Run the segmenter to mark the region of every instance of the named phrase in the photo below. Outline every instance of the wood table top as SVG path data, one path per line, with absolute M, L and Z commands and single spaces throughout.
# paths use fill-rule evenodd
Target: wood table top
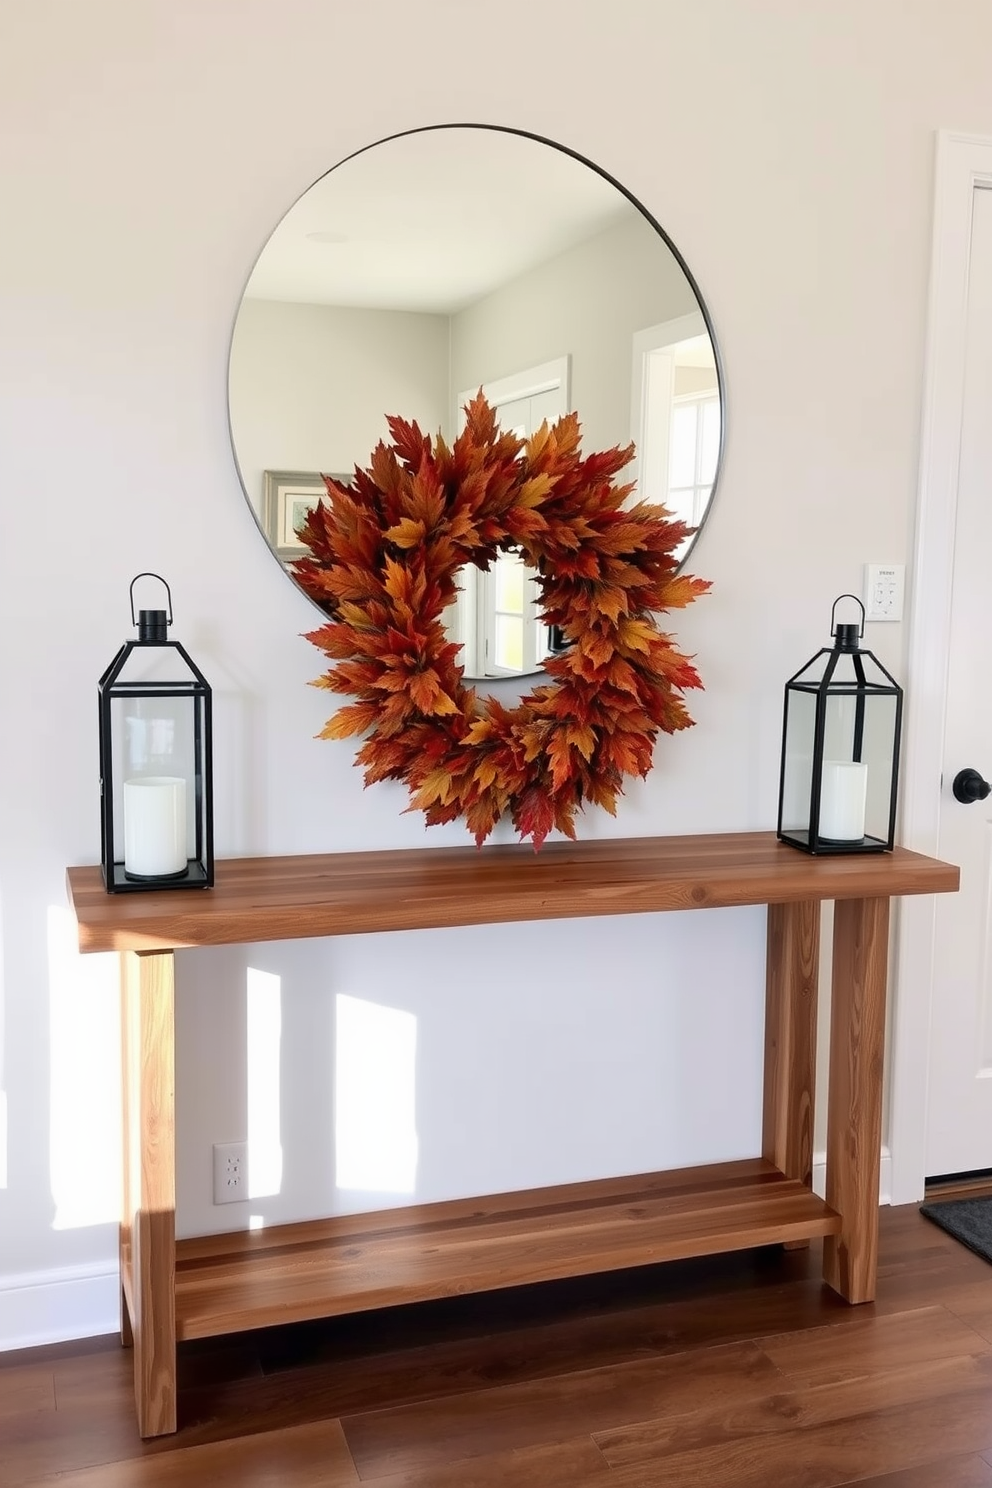
M 435 848 L 218 860 L 214 888 L 106 893 L 98 866 L 71 867 L 66 878 L 82 951 L 156 950 L 381 931 L 819 900 L 858 899 L 956 891 L 959 885 L 959 868 L 899 847 L 890 853 L 811 856 L 779 842 L 772 831 L 550 843 L 537 852 L 528 845 Z

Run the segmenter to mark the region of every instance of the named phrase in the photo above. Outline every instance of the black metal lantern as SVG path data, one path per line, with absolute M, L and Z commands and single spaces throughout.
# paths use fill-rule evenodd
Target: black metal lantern
M 834 603 L 831 614 L 832 647 L 823 649 L 786 683 L 777 835 L 781 841 L 813 854 L 891 851 L 894 841 L 903 691 L 871 652 L 860 648 L 865 616 L 864 606 L 854 595 L 842 595 Z M 852 599 L 861 609 L 861 624 L 835 622 L 836 609 L 843 599 Z
M 211 743 L 211 688 L 180 642 L 167 639 L 172 619 L 171 591 L 159 574 L 139 573 L 130 585 L 132 623 L 138 626 L 138 638 L 125 643 L 99 681 L 99 739 L 101 790 L 101 859 L 105 886 L 109 892 L 212 886 L 214 878 Z M 142 610 L 135 620 L 134 587 L 140 578 L 156 578 L 166 589 L 169 610 Z

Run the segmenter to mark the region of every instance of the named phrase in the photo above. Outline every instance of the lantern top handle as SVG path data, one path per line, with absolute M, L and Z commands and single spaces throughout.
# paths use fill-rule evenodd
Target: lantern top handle
M 171 591 L 167 582 L 159 575 L 148 571 L 137 574 L 132 580 L 129 589 L 132 624 L 139 628 L 139 641 L 161 643 L 167 639 L 167 629 L 173 622 Z M 138 581 L 145 576 L 155 579 L 165 587 L 168 606 L 167 611 L 142 609 L 135 616 L 134 595 L 134 588 Z
M 835 650 L 855 651 L 859 649 L 858 643 L 863 636 L 866 613 L 864 603 L 854 594 L 843 594 L 834 601 L 831 613 L 831 635 L 835 640 Z M 857 605 L 861 613 L 860 623 L 837 623 L 835 618 L 838 605 L 845 599 L 850 599 Z

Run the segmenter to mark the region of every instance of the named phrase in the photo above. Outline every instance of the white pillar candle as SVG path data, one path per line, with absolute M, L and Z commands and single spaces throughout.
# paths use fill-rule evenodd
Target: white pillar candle
M 865 834 L 867 775 L 867 765 L 859 762 L 824 761 L 822 772 L 819 823 L 819 836 L 830 841 L 843 842 L 861 841 Z
M 154 877 L 178 874 L 187 868 L 186 783 L 182 777 L 136 777 L 125 782 L 123 788 L 124 818 L 124 867 L 126 873 L 141 877 Z

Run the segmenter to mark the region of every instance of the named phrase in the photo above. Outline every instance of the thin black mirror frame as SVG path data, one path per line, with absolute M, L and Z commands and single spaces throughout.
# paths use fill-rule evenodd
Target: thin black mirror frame
M 677 572 L 683 572 L 712 511 L 722 475 L 726 443 L 727 411 L 726 382 L 721 354 L 708 307 L 696 280 L 676 244 L 650 211 L 611 173 L 572 148 L 546 136 L 513 126 L 478 122 L 449 122 L 418 126 L 389 134 L 344 156 L 307 186 L 294 200 L 279 219 L 254 257 L 240 293 L 232 325 L 227 365 L 227 398 L 228 434 L 236 470 L 245 500 L 257 528 L 274 560 L 295 588 L 326 618 L 326 612 L 301 589 L 270 542 L 263 526 L 261 515 L 250 498 L 239 459 L 235 440 L 231 402 L 231 367 L 238 319 L 252 275 L 273 234 L 281 223 L 312 188 L 346 163 L 378 147 L 408 136 L 451 130 L 480 130 L 517 136 L 558 151 L 594 172 L 620 193 L 653 228 L 675 259 L 694 295 L 711 344 L 716 372 L 720 411 L 719 443 L 710 498 L 698 525 L 679 562 Z M 471 680 L 484 681 L 487 687 L 519 683 L 529 677 L 542 674 L 543 665 L 532 671 L 507 678 L 489 677 Z

